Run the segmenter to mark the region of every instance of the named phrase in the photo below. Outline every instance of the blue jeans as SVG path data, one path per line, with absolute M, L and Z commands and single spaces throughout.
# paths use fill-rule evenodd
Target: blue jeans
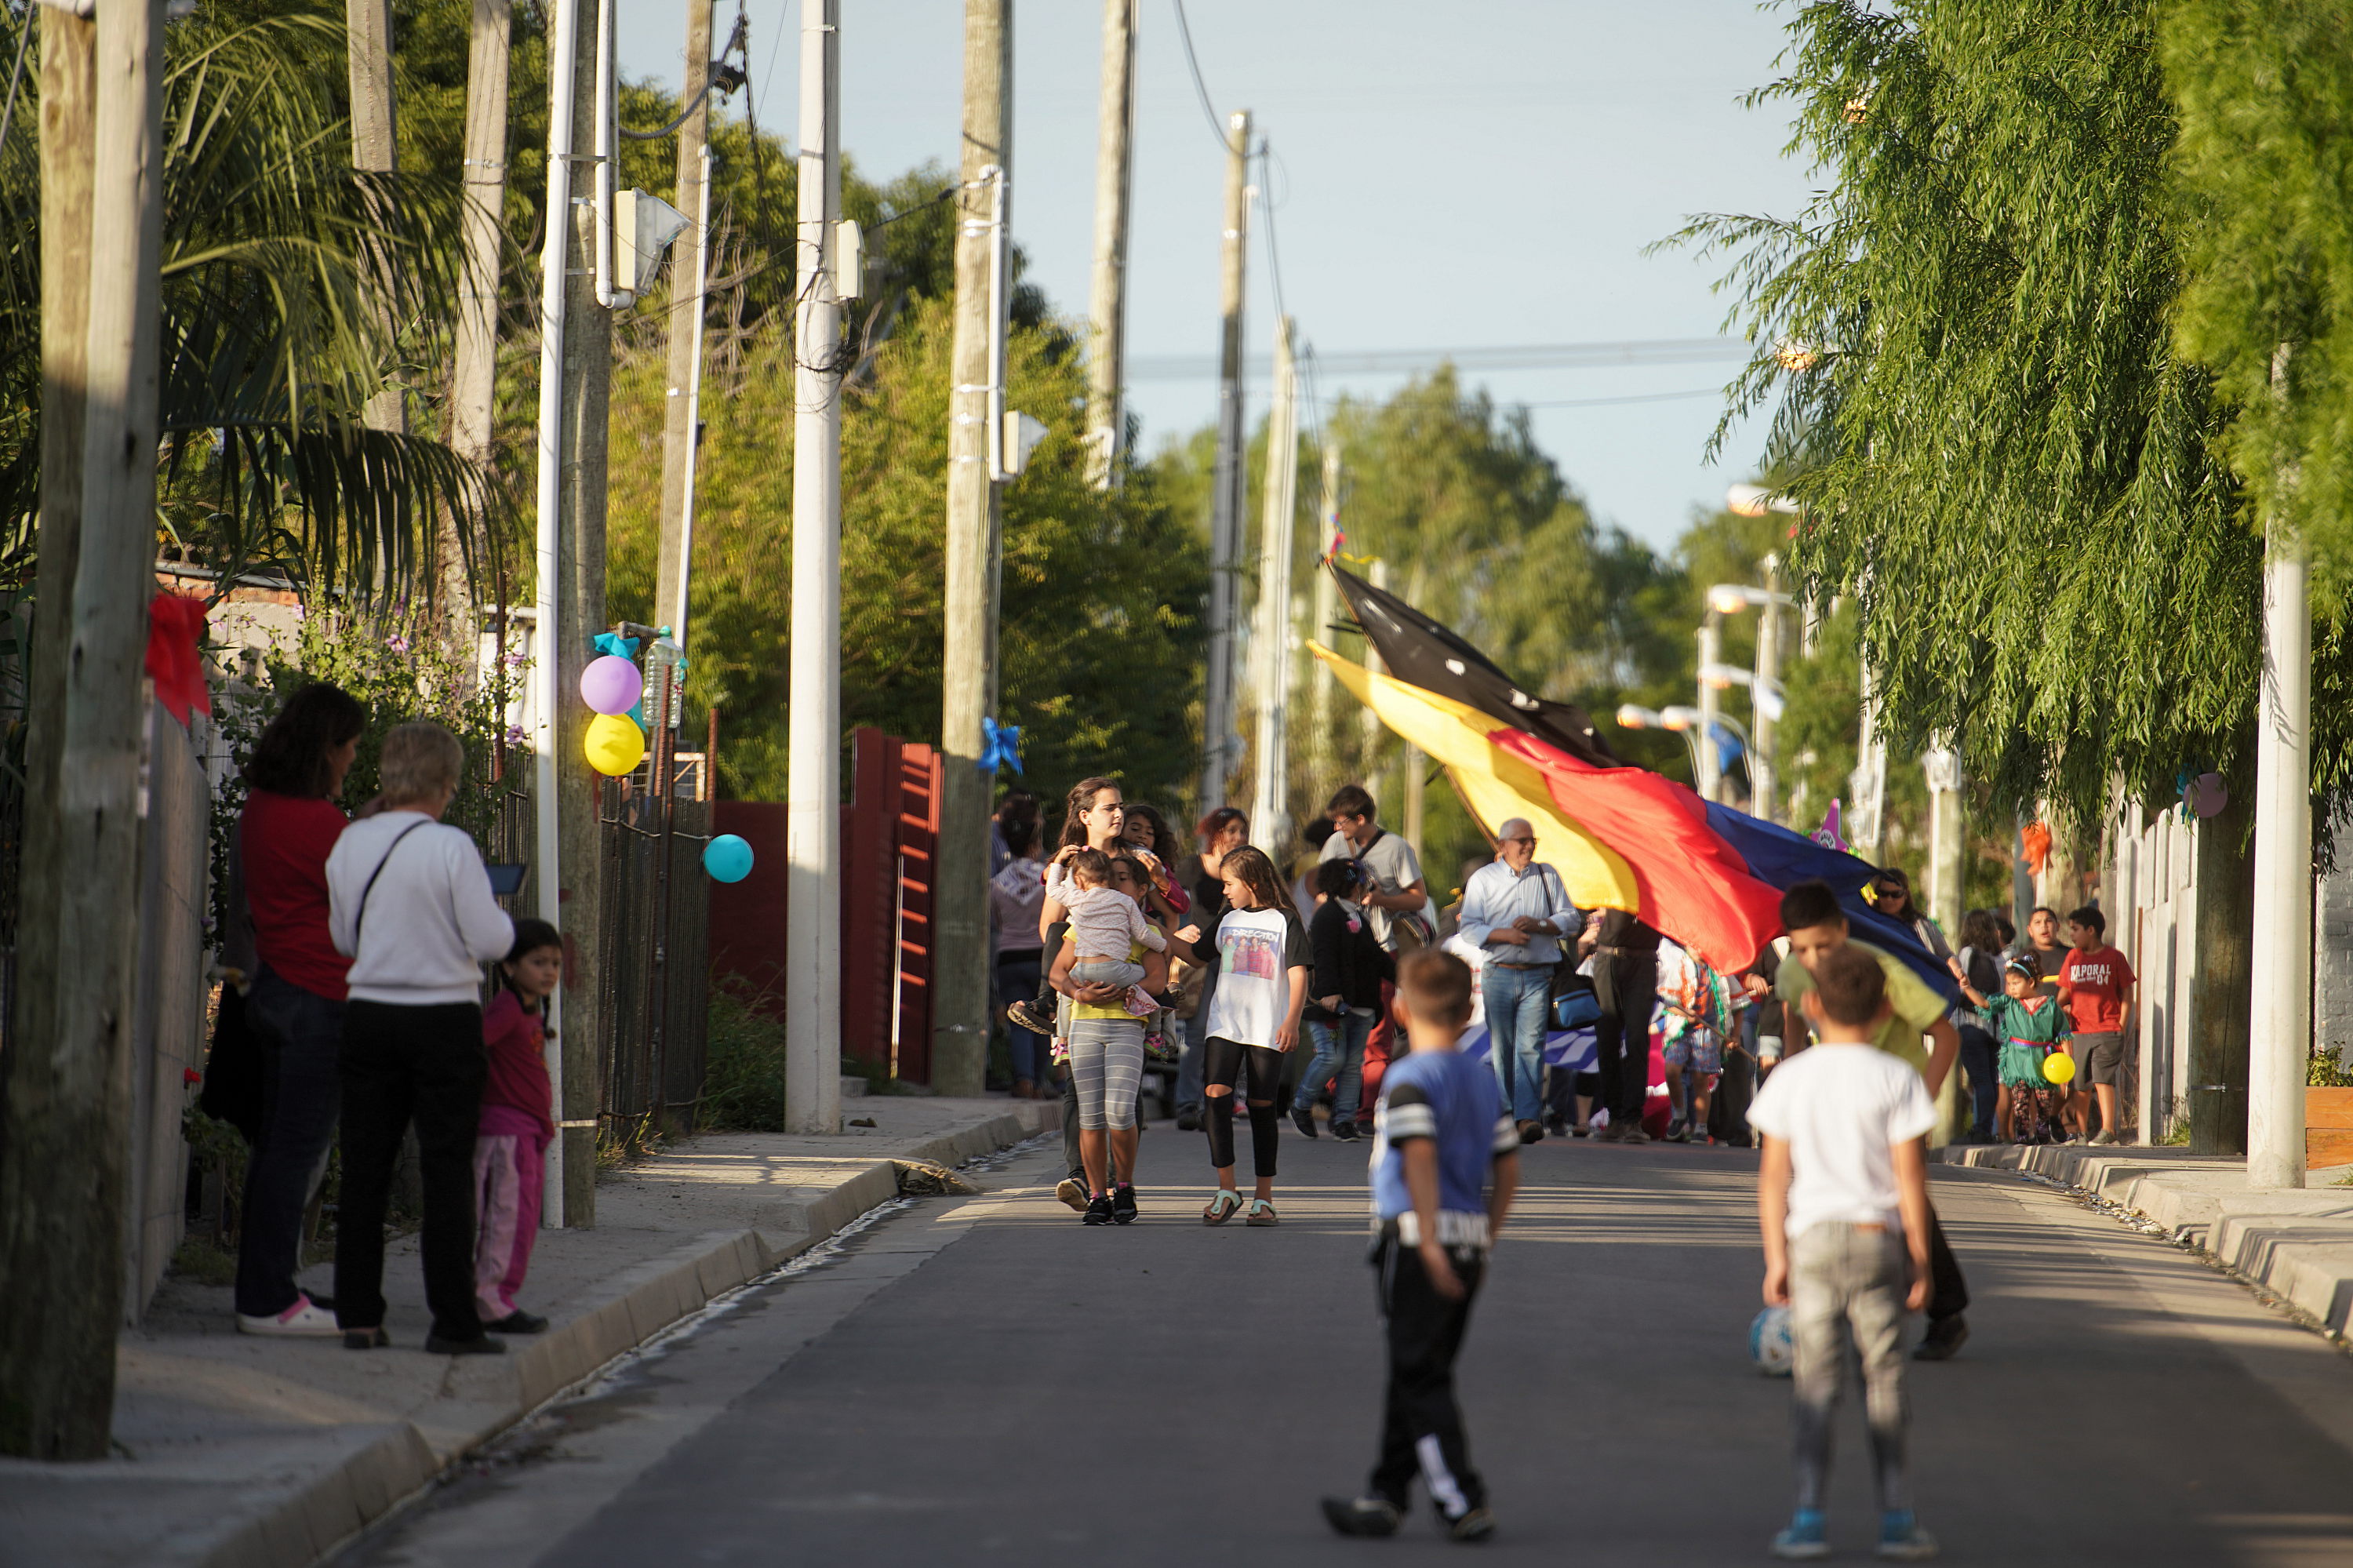
M 341 1094 L 339 1058 L 346 1003 L 318 996 L 278 976 L 265 966 L 258 971 L 248 995 L 247 1016 L 262 1047 L 264 1065 L 263 1132 L 250 1157 L 240 1212 L 239 1258 L 235 1287 L 236 1311 L 252 1317 L 276 1316 L 293 1305 L 301 1292 L 296 1283 L 303 1218 L 312 1184 L 336 1133 Z
M 1553 968 L 1508 969 L 1492 960 L 1482 969 L 1481 983 L 1491 1061 L 1498 1080 L 1502 1108 L 1517 1121 L 1541 1120 L 1544 1111 L 1542 1095 L 1543 1052 L 1548 1022 Z
M 1314 1053 L 1302 1075 L 1293 1108 L 1312 1108 L 1327 1079 L 1333 1080 L 1331 1118 L 1334 1125 L 1356 1121 L 1360 1107 L 1363 1065 L 1374 1018 L 1352 1012 L 1337 1022 L 1303 1021 Z
M 1033 997 L 1041 977 L 1040 953 L 1035 949 L 1001 954 L 996 970 L 998 997 L 1003 1003 Z M 1016 1081 L 1044 1082 L 1049 1075 L 1046 1043 L 1042 1037 L 1008 1021 L 1006 1025 L 1012 1075 Z

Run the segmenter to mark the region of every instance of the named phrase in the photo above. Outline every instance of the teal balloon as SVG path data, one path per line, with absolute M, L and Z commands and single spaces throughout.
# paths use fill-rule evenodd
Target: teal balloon
M 738 835 L 722 834 L 711 841 L 703 852 L 702 860 L 706 872 L 717 882 L 731 884 L 742 881 L 750 874 L 754 864 L 754 853 L 747 842 Z

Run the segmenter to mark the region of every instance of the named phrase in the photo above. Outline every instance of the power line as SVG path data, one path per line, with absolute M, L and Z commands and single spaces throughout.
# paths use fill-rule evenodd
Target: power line
M 1221 151 L 1229 149 L 1229 138 L 1215 110 L 1198 65 L 1186 15 L 1184 0 L 1173 0 L 1176 16 L 1190 75 L 1205 118 Z
M 1462 371 L 1578 368 L 1746 361 L 1753 351 L 1743 340 L 1715 337 L 1536 344 L 1334 352 L 1320 355 L 1322 368 L 1332 375 L 1408 374 L 1450 365 Z M 1214 378 L 1219 367 L 1214 356 L 1188 355 L 1134 356 L 1125 373 L 1130 381 Z M 1250 369 L 1263 369 L 1266 359 L 1253 359 Z
M 1725 387 L 1719 386 L 1671 392 L 1577 399 L 1535 400 L 1495 398 L 1492 401 L 1499 409 L 1524 408 L 1527 409 L 1595 408 L 1633 405 L 1724 396 Z M 1339 399 L 1335 398 L 1331 400 L 1335 407 Z

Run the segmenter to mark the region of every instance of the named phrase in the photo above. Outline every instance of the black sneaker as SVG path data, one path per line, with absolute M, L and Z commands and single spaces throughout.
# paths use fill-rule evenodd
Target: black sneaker
M 1681 1143 L 1688 1140 L 1689 1128 L 1687 1121 L 1680 1116 L 1671 1121 L 1662 1137 L 1663 1141 Z
M 1362 1136 L 1356 1121 L 1346 1120 L 1334 1123 L 1330 1129 L 1333 1138 L 1339 1141 L 1358 1141 Z
M 1138 1208 L 1135 1192 L 1132 1183 L 1123 1182 L 1116 1187 L 1111 1196 L 1111 1213 L 1113 1223 L 1122 1225 L 1129 1224 L 1137 1217 Z
M 1952 1359 L 1968 1338 L 1969 1330 L 1963 1315 L 1957 1313 L 1944 1319 L 1932 1320 L 1922 1340 L 1913 1352 L 1913 1360 L 1936 1361 Z
M 542 1333 L 549 1327 L 549 1320 L 544 1317 L 519 1309 L 498 1319 L 484 1319 L 485 1330 L 492 1333 L 527 1335 Z
M 1005 1016 L 1008 1022 L 1031 1033 L 1050 1037 L 1054 1034 L 1056 1027 L 1053 1009 L 1042 1009 L 1034 1001 L 1021 1001 L 1008 1005 Z
M 502 1341 L 483 1334 L 470 1340 L 448 1340 L 428 1333 L 424 1348 L 427 1353 L 440 1355 L 494 1355 L 506 1353 L 506 1346 Z
M 1082 1213 L 1082 1224 L 1091 1226 L 1109 1224 L 1114 1223 L 1113 1201 L 1109 1194 L 1099 1194 L 1092 1196 Z
M 1313 1114 L 1312 1103 L 1295 1101 L 1290 1111 L 1291 1119 L 1304 1136 L 1312 1139 L 1318 1136 Z
M 1337 1533 L 1352 1537 L 1388 1537 L 1395 1534 L 1402 1516 L 1399 1508 L 1382 1498 L 1347 1499 L 1325 1498 L 1321 1500 L 1321 1509 L 1327 1521 Z
M 1054 1196 L 1075 1212 L 1083 1213 L 1088 1206 L 1089 1191 L 1086 1179 L 1082 1172 L 1072 1172 L 1056 1185 Z
M 1482 1542 L 1493 1535 L 1496 1528 L 1496 1521 L 1491 1510 L 1482 1505 L 1470 1510 L 1458 1518 L 1446 1522 L 1446 1533 L 1451 1541 L 1461 1542 Z
M 1185 1107 L 1178 1109 L 1175 1120 L 1176 1128 L 1181 1131 L 1193 1132 L 1201 1130 L 1202 1126 L 1201 1112 L 1198 1107 Z

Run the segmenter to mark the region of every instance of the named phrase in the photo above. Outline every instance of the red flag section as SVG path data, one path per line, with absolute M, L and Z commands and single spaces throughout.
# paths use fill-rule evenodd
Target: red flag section
M 1536 768 L 1559 810 L 1621 856 L 1634 874 L 1641 919 L 1725 975 L 1744 970 L 1778 932 L 1781 891 L 1752 875 L 1745 860 L 1708 825 L 1704 804 L 1692 789 L 1642 768 L 1593 767 L 1521 730 L 1499 726 L 1488 734 L 1490 743 Z

